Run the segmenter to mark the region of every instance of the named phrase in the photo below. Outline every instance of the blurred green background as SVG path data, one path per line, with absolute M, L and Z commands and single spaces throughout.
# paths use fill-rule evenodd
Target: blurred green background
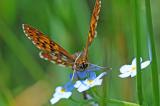
M 84 48 L 88 34 L 90 19 L 95 0 L 0 0 L 0 106 L 52 106 L 49 102 L 56 87 L 63 85 L 69 80 L 69 74 L 73 71 L 70 69 L 61 67 L 39 58 L 39 51 L 24 34 L 22 28 L 22 24 L 25 23 L 34 27 L 46 34 L 72 54 L 75 52 L 80 51 Z M 102 0 L 102 6 L 97 31 L 98 33 L 96 38 L 89 49 L 89 58 L 90 62 L 98 65 L 111 67 L 114 69 L 105 77 L 104 85 L 96 88 L 100 96 L 105 88 L 105 95 L 108 98 L 120 100 L 137 103 L 136 84 L 136 78 L 130 78 L 122 79 L 117 76 L 120 74 L 119 69 L 123 64 L 130 63 L 135 56 L 135 29 L 134 22 L 135 24 L 134 7 L 134 0 Z M 160 1 L 158 0 L 151 0 L 153 24 L 154 28 L 157 57 L 158 63 L 160 62 L 160 19 L 159 7 Z M 144 60 L 149 59 L 147 39 L 146 16 L 144 0 L 141 0 L 140 12 L 141 22 L 141 42 L 142 56 Z M 153 100 L 152 101 L 151 71 L 149 66 L 148 68 L 144 70 L 142 75 L 143 79 L 143 85 L 144 99 L 149 106 L 152 106 Z M 55 105 L 60 106 L 64 105 L 68 106 L 73 106 L 77 104 L 71 100 L 67 100 L 63 99 Z M 81 100 L 83 96 L 76 91 L 74 91 L 72 97 L 77 100 Z M 112 103 L 106 103 L 110 106 L 120 106 Z M 157 66 L 160 67 L 160 64 Z

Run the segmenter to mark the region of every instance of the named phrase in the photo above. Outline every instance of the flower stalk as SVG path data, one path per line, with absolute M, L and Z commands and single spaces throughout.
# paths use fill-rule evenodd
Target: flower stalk
M 151 46 L 150 45 L 151 49 L 151 53 L 150 53 L 152 61 L 151 67 L 152 71 L 152 78 L 153 94 L 154 102 L 154 106 L 160 106 L 160 102 L 159 99 L 160 101 L 159 88 L 159 84 L 158 71 L 156 53 L 155 49 L 154 34 L 152 21 L 151 8 L 150 0 L 145 0 L 146 11 L 147 25 L 148 30 L 149 34 L 149 42 Z

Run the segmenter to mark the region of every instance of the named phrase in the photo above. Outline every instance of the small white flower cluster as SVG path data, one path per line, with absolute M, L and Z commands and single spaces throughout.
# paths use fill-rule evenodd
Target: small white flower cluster
M 82 81 L 80 80 L 76 81 L 76 82 L 73 86 L 75 87 L 73 88 L 77 88 L 78 91 L 81 92 L 85 91 L 95 86 L 101 85 L 103 80 L 102 77 L 106 75 L 108 73 L 104 72 L 102 73 L 97 77 L 93 79 L 87 79 Z M 57 103 L 60 99 L 64 98 L 68 99 L 72 94 L 72 89 L 68 90 L 66 89 L 69 89 L 67 87 L 63 87 L 59 86 L 60 87 L 57 87 L 54 94 L 53 93 L 53 97 L 50 101 L 52 105 L 53 104 Z M 69 87 L 69 86 L 71 87 L 72 85 L 67 86 Z
M 104 72 L 100 74 L 97 78 L 93 79 L 88 79 L 81 81 L 76 81 L 75 86 L 74 84 L 75 89 L 76 87 L 78 91 L 81 92 L 85 91 L 91 88 L 92 87 L 97 86 L 102 84 L 103 79 L 101 79 L 101 78 L 108 73 Z
M 136 62 L 136 58 L 135 57 L 132 61 L 132 64 L 130 65 L 123 65 L 120 69 L 120 71 L 121 75 L 120 73 L 119 77 L 124 78 L 131 76 L 132 77 L 136 76 L 137 72 Z M 142 58 L 140 58 L 140 62 L 141 66 L 140 64 L 141 68 L 142 69 L 143 69 L 147 67 L 151 62 L 152 61 L 148 60 L 144 62 L 142 62 Z
M 57 87 L 54 94 L 53 93 L 53 97 L 50 101 L 52 105 L 53 104 L 57 103 L 60 99 L 64 98 L 68 99 L 72 94 L 72 92 L 69 92 L 65 91 L 65 89 L 64 88 L 59 86 L 60 87 Z

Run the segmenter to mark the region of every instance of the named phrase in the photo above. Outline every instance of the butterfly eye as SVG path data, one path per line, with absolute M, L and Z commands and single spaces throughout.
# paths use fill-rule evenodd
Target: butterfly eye
M 85 69 L 88 67 L 88 64 L 84 63 L 83 66 Z
M 82 65 L 81 63 L 79 67 L 81 67 L 79 68 L 85 70 L 88 66 L 89 65 L 85 63 L 82 63 Z

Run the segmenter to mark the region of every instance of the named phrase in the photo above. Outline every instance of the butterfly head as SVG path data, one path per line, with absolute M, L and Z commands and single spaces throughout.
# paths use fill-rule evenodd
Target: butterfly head
M 75 69 L 78 71 L 83 71 L 88 67 L 88 63 L 85 61 L 77 61 L 75 64 Z
M 73 67 L 73 70 L 79 71 L 83 71 L 88 67 L 88 63 L 86 58 L 85 57 L 83 52 L 79 53 L 75 60 Z

